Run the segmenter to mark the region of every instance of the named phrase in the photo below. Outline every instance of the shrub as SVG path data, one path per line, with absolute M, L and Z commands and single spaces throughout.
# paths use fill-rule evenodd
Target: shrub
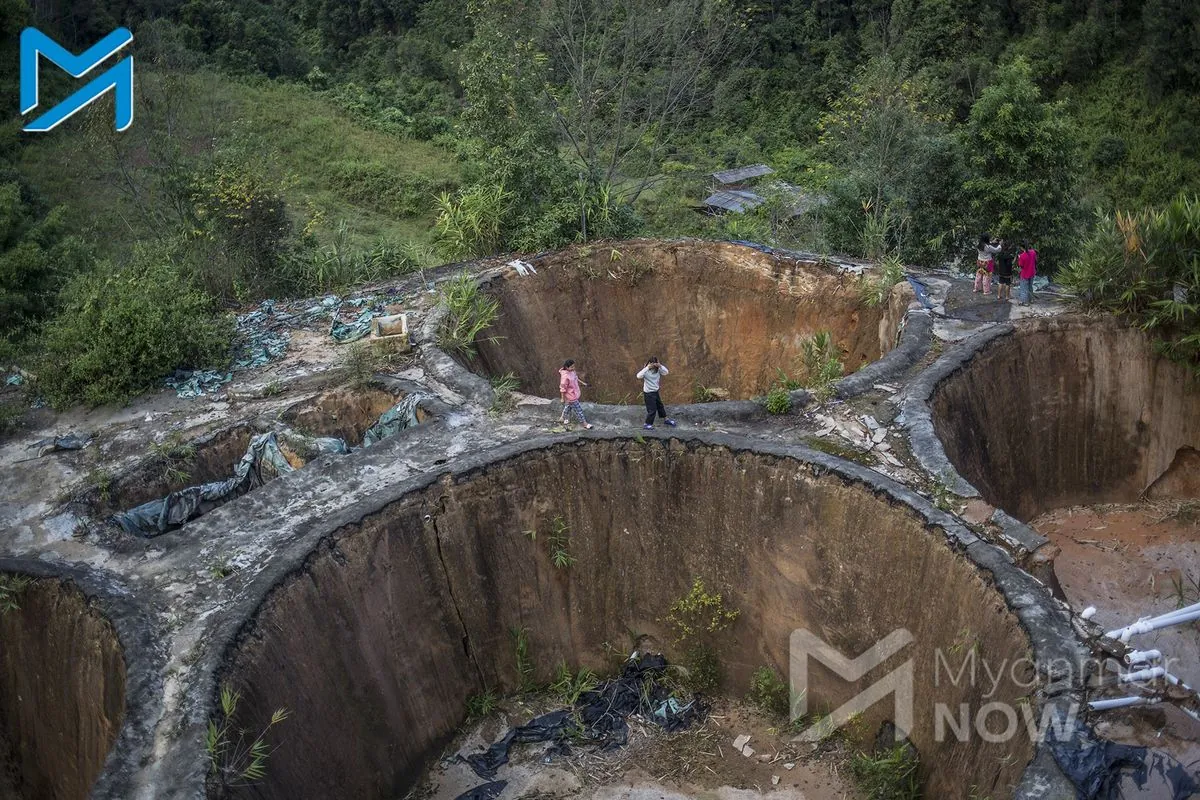
M 851 772 L 865 795 L 873 800 L 919 800 L 921 795 L 918 770 L 919 763 L 913 750 L 904 744 L 871 756 L 859 752 L 850 762 Z
M 220 720 L 209 720 L 206 738 L 206 747 L 210 762 L 210 774 L 214 782 L 223 790 L 260 781 L 266 777 L 266 761 L 276 748 L 270 746 L 267 742 L 267 736 L 271 729 L 288 718 L 289 712 L 283 708 L 276 709 L 269 721 L 256 736 L 250 739 L 249 732 L 235 725 L 234 718 L 242 695 L 228 685 L 222 685 L 220 695 Z
M 888 298 L 892 287 L 906 279 L 902 261 L 895 253 L 890 253 L 881 260 L 879 275 L 869 279 L 864 276 L 860 288 L 860 299 L 865 306 L 873 308 L 883 304 Z
M 78 402 L 93 406 L 111 402 L 121 402 L 152 388 L 177 369 L 221 367 L 227 363 L 233 335 L 232 318 L 218 312 L 211 297 L 187 286 L 161 253 L 139 252 L 127 268 L 104 267 L 75 277 L 66 287 L 61 311 L 46 327 L 43 337 L 44 353 L 38 372 L 37 388 L 58 409 Z
M 1180 196 L 1162 209 L 1147 209 L 1133 213 L 1098 214 L 1093 232 L 1079 249 L 1079 254 L 1058 276 L 1058 281 L 1080 295 L 1083 304 L 1126 315 L 1151 334 L 1162 353 L 1200 372 L 1200 197 Z
M 789 413 L 792 408 L 792 403 L 789 391 L 782 385 L 776 384 L 771 388 L 764 401 L 764 405 L 768 413 L 775 415 L 781 415 Z
M 749 698 L 752 703 L 766 713 L 785 715 L 790 712 L 790 702 L 788 686 L 774 669 L 766 665 L 757 669 L 752 676 Z
M 435 223 L 435 234 L 439 252 L 447 258 L 458 259 L 492 254 L 499 251 L 503 243 L 503 225 L 513 202 L 513 195 L 502 184 L 470 186 L 455 196 L 442 192 L 436 200 L 437 216 Z
M 9 574 L 0 576 L 0 615 L 18 610 L 20 606 L 19 598 L 33 581 L 26 576 Z
M 469 358 L 474 357 L 476 337 L 499 317 L 499 301 L 483 292 L 471 274 L 462 274 L 444 284 L 439 301 L 447 313 L 437 335 L 437 345 L 450 352 Z
M 828 331 L 820 331 L 802 342 L 802 354 L 805 380 L 813 394 L 820 402 L 829 399 L 834 393 L 833 383 L 842 376 L 845 367 L 840 359 L 840 352 Z
M 688 592 L 674 601 L 665 620 L 676 632 L 676 641 L 681 642 L 699 639 L 707 635 L 725 630 L 736 620 L 740 613 L 737 609 L 727 609 L 722 594 L 708 592 L 702 579 L 696 577 Z

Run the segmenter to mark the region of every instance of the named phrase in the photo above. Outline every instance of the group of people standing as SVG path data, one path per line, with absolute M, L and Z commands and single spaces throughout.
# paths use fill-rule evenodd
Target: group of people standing
M 1011 287 L 1015 261 L 1020 283 L 1019 305 L 1030 305 L 1033 295 L 1033 280 L 1036 274 L 1037 252 L 1027 241 L 1021 242 L 1015 253 L 1005 240 L 995 239 L 984 233 L 978 243 L 977 266 L 973 291 L 990 295 L 993 275 L 997 284 L 997 296 L 999 301 L 1011 301 Z
M 648 430 L 653 428 L 656 417 L 661 417 L 667 426 L 676 427 L 676 421 L 668 416 L 660 395 L 660 379 L 670 373 L 667 367 L 659 361 L 658 357 L 652 356 L 635 376 L 643 382 L 643 398 L 647 413 L 643 427 Z M 563 405 L 560 421 L 564 425 L 568 424 L 570 415 L 574 414 L 587 430 L 594 426 L 586 421 L 581 404 L 581 387 L 588 385 L 579 379 L 575 359 L 567 359 L 559 370 L 560 378 L 560 395 Z

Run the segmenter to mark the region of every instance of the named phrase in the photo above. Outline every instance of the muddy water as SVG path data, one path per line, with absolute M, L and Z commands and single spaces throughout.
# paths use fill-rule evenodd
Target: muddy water
M 1109 631 L 1142 617 L 1162 614 L 1185 604 L 1200 602 L 1200 523 L 1170 516 L 1171 505 L 1135 505 L 1080 507 L 1050 511 L 1030 523 L 1062 551 L 1055 563 L 1055 572 L 1073 608 L 1097 607 L 1095 621 Z M 1097 732 L 1113 741 L 1150 747 L 1167 753 L 1194 773 L 1200 768 L 1200 725 L 1172 707 L 1164 705 L 1154 708 L 1096 714 Z M 1200 686 L 1200 625 L 1192 623 L 1135 637 L 1130 643 L 1141 649 L 1159 649 L 1164 655 L 1169 671 L 1193 686 Z M 1126 789 L 1126 798 L 1155 796 Z

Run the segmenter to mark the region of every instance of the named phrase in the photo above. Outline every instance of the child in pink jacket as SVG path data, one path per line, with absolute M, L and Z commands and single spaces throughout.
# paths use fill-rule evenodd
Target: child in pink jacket
M 563 404 L 562 415 L 560 421 L 564 426 L 568 424 L 569 413 L 573 411 L 583 425 L 585 429 L 592 429 L 593 426 L 586 421 L 580 402 L 581 392 L 581 386 L 587 386 L 579 380 L 573 359 L 567 359 L 559 370 L 560 378 L 560 394 Z

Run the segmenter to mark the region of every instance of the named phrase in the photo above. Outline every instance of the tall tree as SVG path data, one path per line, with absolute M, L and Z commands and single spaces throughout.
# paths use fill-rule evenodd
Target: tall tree
M 987 87 L 973 106 L 963 136 L 969 153 L 972 176 L 964 184 L 975 223 L 980 231 L 1032 239 L 1054 267 L 1066 253 L 1077 227 L 1076 191 L 1079 175 L 1076 136 L 1062 104 L 1043 101 L 1026 61 L 1019 59 L 999 69 L 995 81 Z
M 588 184 L 609 187 L 634 174 L 641 176 L 624 194 L 633 201 L 658 171 L 663 154 L 685 127 L 709 108 L 721 71 L 739 56 L 742 30 L 735 8 L 724 0 L 542 0 L 541 32 L 549 62 L 554 117 Z

